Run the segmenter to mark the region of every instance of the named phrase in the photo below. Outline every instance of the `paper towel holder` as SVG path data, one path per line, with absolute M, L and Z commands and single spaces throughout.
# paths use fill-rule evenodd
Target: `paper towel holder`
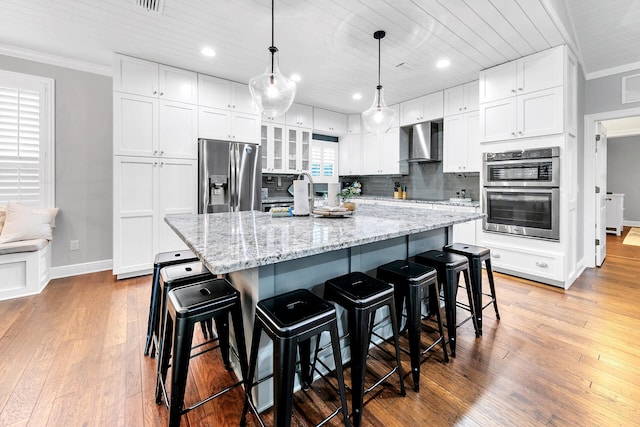
M 311 174 L 309 174 L 309 173 L 304 171 L 299 173 L 297 178 L 298 180 L 302 179 L 301 177 L 305 176 L 308 178 L 309 182 L 309 212 L 312 213 L 314 209 L 314 185 L 313 180 Z

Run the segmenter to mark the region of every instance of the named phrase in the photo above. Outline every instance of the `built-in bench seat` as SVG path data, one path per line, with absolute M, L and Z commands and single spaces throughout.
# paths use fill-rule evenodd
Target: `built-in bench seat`
M 51 243 L 46 239 L 35 239 L 6 243 L 0 243 L 0 300 L 41 293 L 49 281 L 49 274 L 51 262 Z

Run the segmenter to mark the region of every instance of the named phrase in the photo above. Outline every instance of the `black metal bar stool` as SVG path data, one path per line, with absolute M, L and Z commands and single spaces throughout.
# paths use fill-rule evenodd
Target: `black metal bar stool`
M 457 303 L 457 291 L 459 274 L 463 272 L 465 282 L 468 300 L 472 311 L 471 317 L 477 337 L 478 335 L 476 321 L 476 317 L 473 311 L 473 298 L 471 292 L 471 287 L 469 277 L 469 265 L 467 259 L 462 256 L 448 252 L 444 252 L 436 250 L 432 250 L 415 255 L 415 262 L 435 268 L 437 270 L 438 280 L 442 285 L 444 296 L 447 329 L 451 356 L 455 358 L 456 340 L 456 328 L 466 322 L 468 319 L 458 324 L 456 311 Z M 439 309 L 439 302 L 437 298 L 429 301 L 430 311 Z
M 160 277 L 160 270 L 165 267 L 178 264 L 196 261 L 199 259 L 189 250 L 181 250 L 183 251 L 166 252 L 155 254 L 154 265 L 148 322 L 144 355 L 147 356 L 151 347 L 151 357 L 155 357 L 155 344 L 152 348 L 153 339 L 153 335 L 159 335 L 160 315 L 159 307 L 161 294 L 159 285 Z
M 482 335 L 482 310 L 492 304 L 493 304 L 497 320 L 500 320 L 496 297 L 493 275 L 492 273 L 490 249 L 483 247 L 459 243 L 455 243 L 444 247 L 444 251 L 453 253 L 464 256 L 467 258 L 471 268 L 471 284 L 477 325 L 479 334 Z M 482 293 L 482 263 L 485 263 L 490 289 L 490 294 Z M 487 296 L 491 298 L 488 303 L 484 304 L 482 300 L 483 295 Z
M 160 270 L 158 318 L 159 322 L 152 337 L 152 342 L 153 346 L 160 354 L 162 347 L 164 328 L 167 316 L 168 298 L 168 294 L 172 289 L 215 278 L 200 261 L 195 261 L 166 267 Z M 225 363 L 225 367 L 228 367 L 228 343 L 224 337 L 228 328 L 228 321 L 223 321 L 222 317 L 220 323 L 216 325 L 218 334 L 222 336 L 221 349 Z M 213 338 L 211 320 L 210 318 L 201 322 L 203 334 L 205 338 Z
M 407 323 L 409 343 L 409 351 L 415 392 L 419 391 L 420 367 L 420 357 L 440 343 L 444 354 L 444 361 L 448 362 L 448 356 L 446 348 L 446 340 L 444 334 L 439 306 L 435 311 L 436 320 L 439 337 L 425 349 L 421 350 L 422 312 L 422 301 L 426 298 L 439 300 L 440 289 L 437 278 L 437 271 L 433 268 L 423 265 L 403 260 L 397 260 L 377 267 L 377 277 L 381 280 L 390 283 L 394 286 L 397 322 L 400 327 L 403 309 L 403 304 L 406 300 L 407 314 Z
M 399 335 L 394 298 L 394 290 L 392 286 L 377 279 L 360 272 L 354 272 L 325 281 L 324 298 L 341 306 L 348 312 L 348 327 L 350 339 L 351 363 L 351 384 L 353 421 L 354 427 L 359 427 L 362 422 L 362 416 L 364 395 L 391 376 L 394 372 L 398 372 L 400 387 L 400 395 L 405 396 L 405 390 L 401 364 L 398 339 Z M 376 310 L 388 305 L 390 314 L 396 355 L 396 366 L 367 390 L 363 389 L 365 385 L 366 360 Z
M 350 426 L 349 422 L 342 369 L 342 364 L 335 307 L 309 291 L 300 289 L 259 301 L 256 309 L 249 367 L 247 378 L 245 403 L 241 418 L 241 425 L 246 425 L 246 416 L 249 409 L 261 420 L 252 399 L 253 378 L 255 374 L 261 334 L 265 332 L 273 342 L 274 418 L 276 427 L 287 427 L 291 424 L 293 391 L 296 361 L 296 349 L 300 346 L 303 382 L 310 382 L 311 374 L 309 367 L 309 346 L 311 338 L 325 331 L 330 332 L 341 406 L 318 425 L 321 425 L 339 413 L 343 416 L 345 426 Z M 258 383 L 270 378 L 266 377 L 258 381 Z
M 165 323 L 163 344 L 160 350 L 159 368 L 156 385 L 156 403 L 161 404 L 163 397 L 169 408 L 169 427 L 176 427 L 180 425 L 180 416 L 242 384 L 247 372 L 247 356 L 239 292 L 225 279 L 213 279 L 169 290 L 166 325 Z M 190 358 L 204 353 L 204 351 L 191 356 L 193 334 L 196 323 L 207 319 L 227 317 L 231 316 L 236 340 L 242 379 L 238 382 L 187 408 L 184 408 L 184 397 Z M 171 381 L 171 393 L 168 400 L 165 384 L 171 357 L 172 370 Z M 228 344 L 228 329 L 226 339 Z M 217 347 L 211 347 L 208 351 Z M 220 337 L 222 332 L 218 331 Z

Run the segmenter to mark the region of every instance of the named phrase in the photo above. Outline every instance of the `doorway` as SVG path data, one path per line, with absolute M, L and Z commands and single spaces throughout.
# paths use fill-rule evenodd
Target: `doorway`
M 603 240 L 606 244 L 605 224 L 602 217 L 605 213 L 602 207 L 606 193 L 606 172 L 603 173 L 602 168 L 606 166 L 606 144 L 604 148 L 605 153 L 600 152 L 600 157 L 596 151 L 596 136 L 600 130 L 599 123 L 604 121 L 607 128 L 607 121 L 640 117 L 640 108 L 634 108 L 594 114 L 585 115 L 584 126 L 584 188 L 584 255 L 583 259 L 585 267 L 593 268 L 603 261 L 606 254 L 606 246 L 598 248 L 597 244 Z M 604 180 L 604 188 L 601 193 L 597 193 L 599 186 L 603 186 Z M 607 138 L 612 139 L 611 130 Z M 614 127 L 610 121 L 610 127 Z M 620 132 L 614 134 L 620 136 Z

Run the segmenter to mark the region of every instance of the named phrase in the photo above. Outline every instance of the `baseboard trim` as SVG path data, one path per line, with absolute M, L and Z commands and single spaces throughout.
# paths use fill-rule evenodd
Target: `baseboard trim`
M 623 220 L 623 225 L 626 226 L 636 227 L 640 227 L 640 221 L 637 221 Z
M 55 267 L 51 267 L 50 272 L 50 279 L 54 279 L 74 276 L 108 270 L 112 269 L 113 264 L 111 259 L 105 260 L 85 263 L 77 264 Z

